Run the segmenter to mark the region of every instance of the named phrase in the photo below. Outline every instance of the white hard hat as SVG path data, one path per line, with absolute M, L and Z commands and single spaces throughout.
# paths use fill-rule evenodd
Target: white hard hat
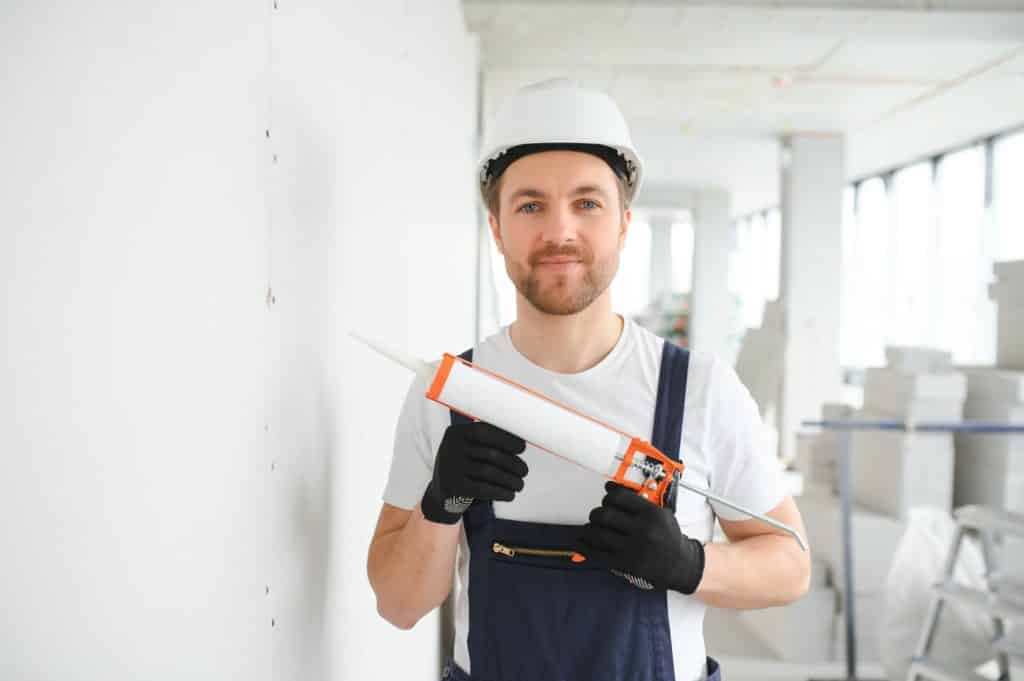
M 517 147 L 526 147 L 522 151 L 534 152 L 545 150 L 547 144 L 552 149 L 580 148 L 595 153 L 594 148 L 603 147 L 607 154 L 601 156 L 624 178 L 627 188 L 626 204 L 631 203 L 640 186 L 642 177 L 642 162 L 632 142 L 625 119 L 614 101 L 604 93 L 584 88 L 574 81 L 566 79 L 553 79 L 534 84 L 521 89 L 502 104 L 485 139 L 478 165 L 478 179 L 481 198 L 486 205 L 486 188 L 490 178 L 503 172 L 507 164 L 500 157 Z M 499 171 L 493 172 L 492 161 L 498 161 Z M 518 156 L 515 151 L 506 158 Z

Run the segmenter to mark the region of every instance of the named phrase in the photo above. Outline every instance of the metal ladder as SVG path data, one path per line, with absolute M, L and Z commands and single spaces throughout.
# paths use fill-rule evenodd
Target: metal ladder
M 1010 679 L 1009 656 L 1024 658 L 1024 639 L 1012 640 L 1007 638 L 1006 620 L 1017 620 L 1024 628 L 1024 583 L 1006 578 L 999 573 L 995 548 L 997 537 L 1009 535 L 1024 537 L 1024 514 L 1007 512 L 988 507 L 971 505 L 954 510 L 956 529 L 943 569 L 943 581 L 936 586 L 924 627 L 906 680 L 932 679 L 938 681 L 987 681 L 970 669 L 952 669 L 940 666 L 928 657 L 943 606 L 946 601 L 955 602 L 989 614 L 994 622 L 995 638 L 992 644 L 992 652 L 998 663 L 1000 681 L 1024 681 L 1024 679 Z M 957 585 L 952 581 L 957 557 L 964 538 L 969 534 L 979 537 L 986 568 L 987 590 L 982 591 Z

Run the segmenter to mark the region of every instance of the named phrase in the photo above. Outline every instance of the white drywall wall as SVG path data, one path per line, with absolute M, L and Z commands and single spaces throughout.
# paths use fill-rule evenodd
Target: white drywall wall
M 390 456 L 393 426 L 409 377 L 352 345 L 342 332 L 354 323 L 420 355 L 461 350 L 473 341 L 476 216 L 472 186 L 477 64 L 475 44 L 464 32 L 459 2 L 423 3 L 227 2 L 192 5 L 167 2 L 46 5 L 19 1 L 8 4 L 0 29 L 0 150 L 0 310 L 4 324 L 0 340 L 0 507 L 5 529 L 0 535 L 0 679 L 259 679 L 436 678 L 437 622 L 429 618 L 407 633 L 379 620 L 365 574 L 365 557 Z

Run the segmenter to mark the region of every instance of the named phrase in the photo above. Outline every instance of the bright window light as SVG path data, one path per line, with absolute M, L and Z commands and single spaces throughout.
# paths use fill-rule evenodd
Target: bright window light
M 850 263 L 852 282 L 851 296 L 850 348 L 854 367 L 877 366 L 884 364 L 884 347 L 886 339 L 886 299 L 890 291 L 888 279 L 889 267 L 889 208 L 885 182 L 880 178 L 872 178 L 861 183 L 857 200 L 857 212 L 853 240 L 853 251 Z
M 633 317 L 643 313 L 650 300 L 650 275 L 651 229 L 648 222 L 634 217 L 627 235 L 624 249 L 620 254 L 619 270 L 611 285 L 613 309 L 626 316 Z
M 687 293 L 692 292 L 693 266 L 694 232 L 692 221 L 685 220 L 673 223 L 671 231 L 672 275 L 672 288 L 674 292 Z
M 996 261 L 1020 260 L 1024 258 L 1024 178 L 1024 132 L 997 141 L 994 152 L 994 174 L 993 191 L 995 203 L 994 209 L 998 241 L 995 256 Z
M 887 344 L 914 346 L 927 346 L 931 340 L 931 320 L 934 296 L 931 281 L 935 275 L 930 250 L 932 179 L 932 167 L 930 163 L 922 163 L 902 169 L 894 176 L 891 188 L 891 243 L 889 263 L 889 293 L 886 297 Z
M 940 204 L 937 237 L 938 271 L 932 282 L 941 307 L 935 318 L 939 346 L 952 351 L 955 362 L 965 364 L 991 364 L 995 358 L 994 347 L 995 309 L 987 294 L 987 285 L 991 280 L 991 256 L 986 257 L 984 242 L 985 157 L 983 147 L 974 147 L 943 157 L 939 165 L 938 186 Z

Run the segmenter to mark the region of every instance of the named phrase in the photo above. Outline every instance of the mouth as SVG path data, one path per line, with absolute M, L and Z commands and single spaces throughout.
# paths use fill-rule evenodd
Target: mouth
M 571 270 L 582 264 L 581 261 L 575 260 L 543 260 L 538 263 L 537 267 L 550 271 L 562 272 Z
M 563 266 L 567 265 L 580 264 L 581 260 L 577 258 L 565 257 L 555 257 L 553 258 L 543 258 L 538 261 L 538 265 L 555 266 Z

